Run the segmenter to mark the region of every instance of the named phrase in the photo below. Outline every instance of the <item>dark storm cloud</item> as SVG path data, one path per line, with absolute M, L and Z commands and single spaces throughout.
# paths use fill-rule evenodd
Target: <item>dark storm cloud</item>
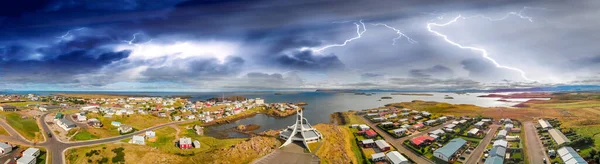
M 315 54 L 311 51 L 295 51 L 290 54 L 278 56 L 275 60 L 281 67 L 285 68 L 289 68 L 297 70 L 322 71 L 335 70 L 344 68 L 344 64 L 340 61 L 338 57 L 332 54 L 328 55 Z
M 416 77 L 419 78 L 419 77 L 424 78 L 428 77 L 435 76 L 435 78 L 445 78 L 450 77 L 453 75 L 453 71 L 449 68 L 445 66 L 441 65 L 436 65 L 434 66 L 429 68 L 423 69 L 413 69 L 409 71 L 409 75 L 412 77 Z
M 164 81 L 187 82 L 200 79 L 205 80 L 214 80 L 234 75 L 240 71 L 245 61 L 239 57 L 228 57 L 223 63 L 219 63 L 219 60 L 212 58 L 197 58 L 179 59 L 173 62 L 173 65 L 149 68 L 140 73 L 145 77 L 144 80 L 148 82 Z
M 290 88 L 297 87 L 303 84 L 303 80 L 295 73 L 293 72 L 285 74 L 285 75 L 277 73 L 270 74 L 266 73 L 254 72 L 246 74 L 245 80 L 247 80 L 247 83 L 239 85 L 240 86 L 255 88 Z M 234 87 L 233 85 L 229 87 Z M 241 79 L 244 80 L 244 78 Z
M 468 79 L 458 78 L 445 79 L 427 78 L 390 78 L 389 80 L 391 84 L 395 87 L 402 88 L 455 88 L 477 88 L 483 85 L 479 82 Z
M 78 38 L 75 40 L 62 40 L 46 46 L 40 47 L 36 47 L 30 46 L 26 43 L 16 42 L 4 47 L 0 47 L 0 69 L 1 71 L 0 76 L 4 82 L 58 83 L 65 82 L 71 83 L 76 81 L 72 79 L 77 75 L 87 73 L 92 73 L 113 62 L 121 60 L 128 57 L 130 53 L 128 50 L 116 51 L 102 47 L 111 43 L 110 39 L 101 36 L 97 37 L 88 36 Z

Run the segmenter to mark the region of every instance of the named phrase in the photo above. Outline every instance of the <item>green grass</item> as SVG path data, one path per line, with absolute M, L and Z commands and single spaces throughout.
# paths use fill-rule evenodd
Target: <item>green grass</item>
M 587 108 L 596 107 L 600 107 L 600 103 L 591 103 L 588 101 L 576 101 L 578 102 L 560 103 L 550 103 L 534 104 L 530 105 L 533 107 L 550 108 L 568 109 Z
M 48 104 L 44 102 L 29 101 L 25 101 L 27 102 L 15 102 L 5 103 L 1 103 L 3 104 L 19 107 L 24 107 L 28 105 L 29 104 Z
M 21 117 L 22 116 L 17 113 L 5 113 L 6 119 L 9 125 L 12 127 L 27 139 L 32 140 L 36 138 L 36 134 L 40 132 L 40 128 L 38 126 L 35 119 L 30 118 L 26 119 L 22 119 Z
M 594 140 L 594 147 L 599 148 L 600 148 L 600 126 L 584 126 L 582 127 L 573 127 L 573 131 L 574 129 L 576 133 L 582 136 L 588 136 L 593 138 Z
M 41 164 L 45 164 L 48 156 L 46 155 L 48 155 L 47 151 L 43 148 L 39 148 L 38 146 L 38 149 L 40 149 L 40 154 L 37 158 L 36 163 Z
M 75 141 L 79 141 L 95 139 L 99 139 L 100 138 L 86 131 L 83 130 L 81 131 L 74 136 L 73 138 Z
M 157 138 L 156 142 L 147 142 L 146 144 L 150 146 L 169 153 L 176 154 L 191 154 L 202 153 L 223 148 L 226 148 L 239 143 L 247 139 L 217 139 L 212 137 L 196 135 L 192 130 L 188 131 L 185 129 L 180 128 L 181 130 L 180 137 L 186 136 L 192 138 L 192 141 L 197 140 L 201 143 L 201 147 L 194 149 L 182 150 L 175 146 L 174 141 L 176 137 L 176 130 L 171 127 L 166 127 L 155 130 Z

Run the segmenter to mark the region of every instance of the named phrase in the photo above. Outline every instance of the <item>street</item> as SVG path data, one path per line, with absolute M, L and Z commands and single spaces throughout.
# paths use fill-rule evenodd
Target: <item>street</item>
M 9 136 L 0 136 L 0 140 L 6 142 L 13 144 L 18 144 L 28 146 L 38 146 L 45 147 L 47 151 L 50 155 L 52 161 L 46 161 L 55 164 L 59 164 L 66 163 L 64 156 L 65 151 L 70 148 L 89 146 L 113 142 L 119 141 L 123 139 L 132 137 L 134 135 L 141 134 L 148 130 L 155 130 L 166 126 L 189 122 L 190 121 L 170 122 L 165 124 L 157 125 L 156 126 L 141 130 L 128 134 L 107 138 L 94 140 L 73 142 L 68 141 L 64 142 L 59 140 L 55 137 L 48 137 L 46 133 L 48 132 L 52 132 L 48 126 L 44 121 L 44 118 L 50 113 L 46 113 L 41 116 L 38 120 L 38 124 L 42 125 L 42 133 L 45 137 L 46 141 L 41 143 L 33 143 L 29 141 L 22 136 L 15 130 L 3 120 L 0 121 L 0 125 L 11 135 Z
M 524 127 L 526 141 L 528 158 L 529 162 L 530 163 L 534 164 L 543 163 L 543 158 L 549 159 L 547 155 L 545 150 L 546 150 L 542 144 L 542 143 L 537 134 L 537 131 L 535 127 L 535 123 L 531 122 L 532 121 L 528 121 L 523 123 Z
M 497 124 L 493 124 L 489 126 L 489 130 L 485 137 L 483 138 L 479 144 L 466 161 L 467 164 L 477 164 L 480 160 L 487 146 L 495 136 L 495 132 L 499 129 L 497 128 L 501 126 Z

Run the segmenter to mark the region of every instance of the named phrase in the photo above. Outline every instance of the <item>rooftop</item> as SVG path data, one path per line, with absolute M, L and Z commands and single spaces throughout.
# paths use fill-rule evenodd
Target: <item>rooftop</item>
M 466 144 L 466 140 L 465 140 L 461 138 L 456 138 L 451 140 L 450 139 L 449 143 L 442 147 L 434 151 L 434 153 L 439 153 L 445 156 L 445 157 L 449 157 L 453 155 L 455 153 L 463 146 Z

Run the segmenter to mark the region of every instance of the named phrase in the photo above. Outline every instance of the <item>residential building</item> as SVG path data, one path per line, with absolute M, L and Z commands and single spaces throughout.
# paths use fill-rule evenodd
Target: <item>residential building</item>
M 256 98 L 254 102 L 256 103 L 254 104 L 261 105 L 265 104 L 265 103 L 264 99 L 258 98 Z
M 30 156 L 25 156 L 27 155 L 23 156 L 17 160 L 17 164 L 35 164 L 36 162 L 36 157 Z
M 184 138 L 180 138 L 179 141 L 179 148 L 182 149 L 187 149 L 192 148 L 193 145 L 192 144 L 191 138 L 183 137 Z
M 441 116 L 443 117 L 439 117 L 437 120 L 441 122 L 443 122 L 447 121 L 448 118 L 445 116 Z
M 103 126 L 103 123 L 97 119 L 96 118 L 92 118 L 87 121 L 88 126 L 95 127 L 95 128 L 99 128 Z
M 22 152 L 23 156 L 29 156 L 38 157 L 40 154 L 40 150 L 37 148 L 30 148 L 26 149 L 26 150 Z
M 9 145 L 3 142 L 0 142 L 0 154 L 4 154 L 8 153 L 12 151 L 12 146 Z
M 539 120 L 538 121 L 538 122 L 540 126 L 541 129 L 544 130 L 548 130 L 552 128 L 552 125 L 546 120 L 541 119 Z
M 416 130 L 422 129 L 425 125 L 423 124 L 413 124 L 415 125 L 411 126 L 411 129 Z
M 435 135 L 439 136 L 444 134 L 446 132 L 442 131 L 444 130 L 439 129 L 429 132 L 430 135 Z
M 434 137 L 433 139 L 432 137 L 427 135 L 423 135 L 423 136 L 416 137 L 411 139 L 410 142 L 414 145 L 420 147 L 426 145 L 432 141 L 434 141 Z
M 496 139 L 505 139 L 507 135 L 507 131 L 505 130 L 500 130 L 496 136 Z
M 486 124 L 484 123 L 486 122 L 481 121 L 476 123 L 475 122 L 474 126 L 479 129 L 484 129 Z
M 389 122 L 385 122 L 381 123 L 381 126 L 384 127 L 388 127 L 393 126 L 393 123 L 388 121 Z
M 154 138 L 156 135 L 157 134 L 153 131 L 146 131 L 145 133 L 145 137 L 148 138 Z
M 64 117 L 63 113 L 59 112 L 55 115 L 54 120 L 56 121 L 60 119 L 63 119 Z
M 370 129 L 364 132 L 366 133 L 364 134 L 366 138 L 373 138 L 377 137 L 377 134 L 374 130 Z
M 391 131 L 396 135 L 402 135 L 406 133 L 407 131 L 407 129 L 405 128 L 398 128 L 400 129 L 395 129 Z
M 60 127 L 66 131 L 72 130 L 71 129 L 76 127 L 76 124 L 69 120 L 62 118 L 64 119 L 60 119 L 56 121 L 56 124 Z
M 506 130 L 510 130 L 515 127 L 514 126 L 514 125 L 509 123 L 507 124 L 505 124 L 504 129 Z
M 432 125 L 436 123 L 438 121 L 436 120 L 427 120 L 429 121 L 425 121 L 424 124 L 425 125 L 431 126 Z
M 573 148 L 565 146 L 557 150 L 558 154 L 561 158 L 564 163 L 567 164 L 587 164 L 587 163 Z
M 494 157 L 490 157 L 486 159 L 484 164 L 503 164 L 504 162 L 504 158 L 497 156 L 492 156 Z
M 87 121 L 87 117 L 84 115 L 82 115 L 78 114 L 77 117 L 77 121 L 82 122 L 83 122 Z
M 375 143 L 373 139 L 367 139 L 360 141 L 360 144 L 364 147 L 373 147 L 373 146 Z
M 477 136 L 479 133 L 479 129 L 477 128 L 474 128 L 470 129 L 467 133 L 468 136 Z
M 409 160 L 400 153 L 397 151 L 390 151 L 392 152 L 388 152 L 386 155 L 387 158 L 390 163 L 391 164 L 409 164 Z
M 422 114 L 421 115 L 424 117 L 430 117 L 431 115 L 431 113 L 424 111 L 420 113 Z
M 145 140 L 144 136 L 137 135 L 133 135 L 132 139 L 131 139 L 130 143 L 135 144 L 141 145 L 145 145 Z
M 384 140 L 377 140 L 376 139 L 375 144 L 380 151 L 386 151 L 390 150 L 391 146 Z
M 557 144 L 558 145 L 562 145 L 563 143 L 567 143 L 571 141 L 559 130 L 555 129 L 549 129 L 548 132 L 553 139 Z
M 116 121 L 112 121 L 111 124 L 113 126 L 120 127 L 121 125 L 121 123 Z
M 461 138 L 457 138 L 450 140 L 449 143 L 442 147 L 434 151 L 433 155 L 437 158 L 444 161 L 449 162 L 453 160 L 454 155 L 456 155 L 462 147 L 463 148 L 466 144 L 466 140 L 465 140 Z
M 122 133 L 128 133 L 132 131 L 133 131 L 133 127 L 129 125 L 121 124 L 118 129 L 119 132 Z
M 380 153 L 376 153 L 371 155 L 371 160 L 374 162 L 384 161 L 386 158 L 385 153 L 381 152 Z
M 17 107 L 16 106 L 6 105 L 0 105 L 0 111 L 11 112 L 17 111 Z
M 506 148 L 508 148 L 508 142 L 506 140 L 500 139 L 502 140 L 497 140 L 493 142 L 493 147 L 497 147 L 500 146 Z
M 508 141 L 519 141 L 520 140 L 519 136 L 506 136 L 505 140 L 506 139 Z

